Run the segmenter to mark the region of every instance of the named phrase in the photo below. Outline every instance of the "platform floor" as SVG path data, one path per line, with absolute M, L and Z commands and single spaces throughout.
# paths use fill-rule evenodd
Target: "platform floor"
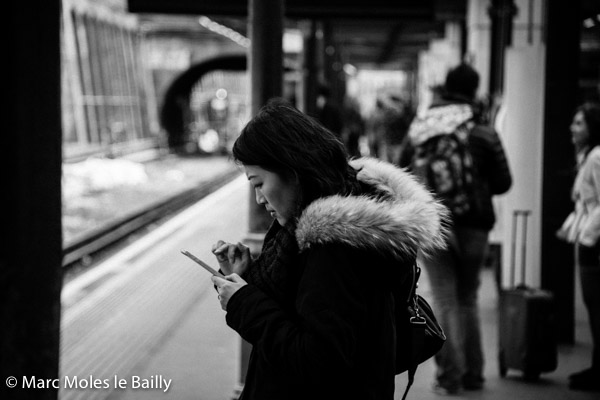
M 70 385 L 77 383 L 78 388 L 60 389 L 60 400 L 85 399 L 140 400 L 168 399 L 187 400 L 230 400 L 237 386 L 240 372 L 240 338 L 227 327 L 208 274 L 179 253 L 185 248 L 216 265 L 209 248 L 218 239 L 241 241 L 246 233 L 249 195 L 247 180 L 242 176 L 183 212 L 149 234 L 93 269 L 66 283 L 62 295 L 63 309 L 61 351 L 61 377 L 70 379 Z M 573 392 L 567 388 L 567 375 L 588 365 L 591 346 L 584 319 L 578 317 L 576 346 L 560 346 L 559 368 L 534 383 L 523 381 L 517 371 L 510 371 L 506 378 L 499 378 L 497 360 L 496 290 L 492 271 L 485 270 L 481 292 L 481 310 L 486 358 L 486 388 L 478 392 L 466 392 L 454 398 L 494 400 L 499 399 L 556 399 L 589 400 L 598 398 L 598 393 Z M 432 399 L 440 397 L 430 391 L 435 366 L 431 360 L 420 366 L 408 399 Z M 397 399 L 401 398 L 406 382 L 405 374 L 397 377 Z M 421 278 L 420 292 L 428 297 L 427 276 Z M 578 315 L 582 315 L 581 304 L 578 300 Z

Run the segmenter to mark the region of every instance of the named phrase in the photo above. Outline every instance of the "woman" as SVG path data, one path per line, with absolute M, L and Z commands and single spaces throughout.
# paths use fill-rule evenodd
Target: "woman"
M 212 247 L 222 270 L 228 274 L 227 279 L 214 278 L 227 323 L 253 346 L 242 399 L 393 399 L 394 391 L 395 344 L 393 292 L 410 272 L 418 251 L 429 251 L 444 245 L 442 223 L 444 208 L 408 174 L 389 164 L 370 159 L 348 160 L 343 144 L 330 132 L 291 106 L 278 100 L 269 103 L 245 127 L 233 147 L 233 157 L 243 167 L 256 195 L 257 203 L 264 206 L 274 219 L 265 239 L 261 254 L 253 261 L 246 246 L 219 241 Z
M 600 390 L 600 245 L 598 241 L 600 234 L 600 106 L 592 103 L 585 103 L 577 109 L 570 127 L 573 143 L 575 147 L 578 167 L 578 171 L 573 188 L 572 195 L 575 205 L 572 221 L 578 221 L 571 225 L 571 236 L 575 242 L 575 252 L 576 262 L 579 266 L 582 292 L 584 303 L 588 311 L 593 345 L 592 363 L 591 367 L 570 376 L 570 388 L 578 390 Z

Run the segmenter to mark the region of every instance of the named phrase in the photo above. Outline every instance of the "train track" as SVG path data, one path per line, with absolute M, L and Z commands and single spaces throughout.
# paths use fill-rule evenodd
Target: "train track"
M 67 271 L 79 266 L 86 266 L 91 264 L 98 258 L 116 248 L 132 235 L 143 232 L 156 223 L 191 205 L 231 181 L 239 175 L 239 170 L 235 169 L 219 175 L 211 180 L 201 184 L 197 187 L 189 189 L 153 204 L 139 211 L 135 212 L 87 234 L 72 243 L 68 244 L 63 250 L 63 269 Z

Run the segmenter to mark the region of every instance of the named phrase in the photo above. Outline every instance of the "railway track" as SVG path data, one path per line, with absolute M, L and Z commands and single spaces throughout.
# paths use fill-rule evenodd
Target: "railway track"
M 239 170 L 232 170 L 219 175 L 213 179 L 203 183 L 197 187 L 189 189 L 153 204 L 141 210 L 128 215 L 90 233 L 67 245 L 63 250 L 63 270 L 68 271 L 75 268 L 92 264 L 96 259 L 100 258 L 124 243 L 127 239 L 150 228 L 154 224 L 158 223 L 166 218 L 198 201 L 234 179 L 239 175 Z

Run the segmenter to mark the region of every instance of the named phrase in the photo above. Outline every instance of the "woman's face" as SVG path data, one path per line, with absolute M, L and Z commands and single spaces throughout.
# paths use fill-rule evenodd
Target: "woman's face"
M 576 147 L 580 148 L 588 144 L 589 138 L 589 134 L 587 125 L 582 111 L 579 111 L 574 115 L 573 120 L 570 126 L 570 130 L 572 135 L 572 141 Z
M 264 205 L 267 211 L 283 226 L 292 218 L 297 208 L 300 193 L 298 183 L 281 175 L 264 169 L 258 166 L 245 165 L 244 168 L 247 177 L 255 191 L 256 201 L 260 205 Z

